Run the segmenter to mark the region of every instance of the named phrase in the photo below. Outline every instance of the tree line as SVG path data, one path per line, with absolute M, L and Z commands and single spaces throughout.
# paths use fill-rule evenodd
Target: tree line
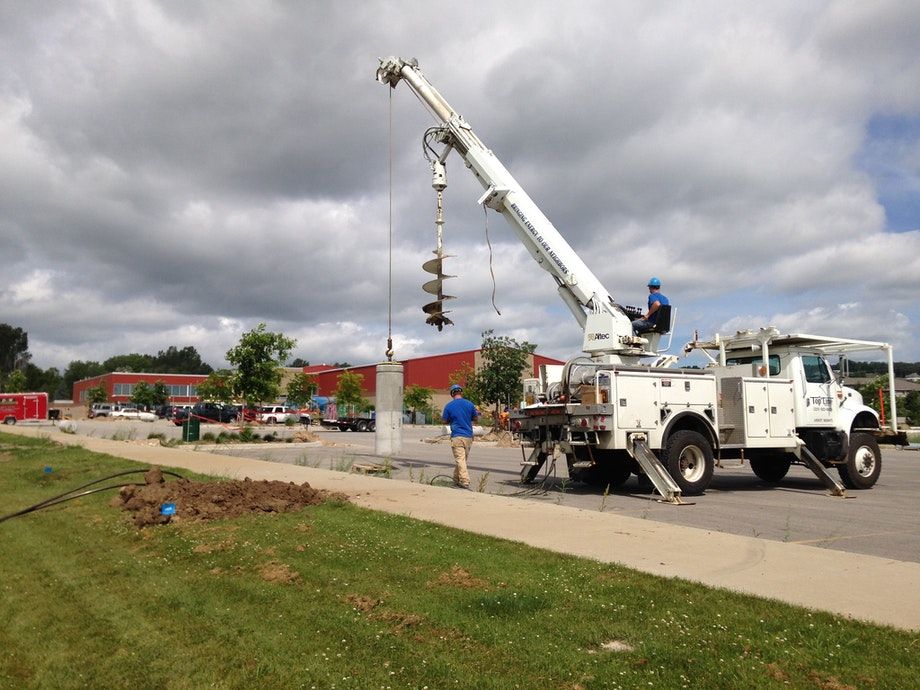
M 28 333 L 19 327 L 4 323 L 0 325 L 0 392 L 46 392 L 51 399 L 67 399 L 71 397 L 74 382 L 113 371 L 159 374 L 175 373 L 208 374 L 214 369 L 203 360 L 194 346 L 179 347 L 170 346 L 154 355 L 134 353 L 113 356 L 101 362 L 95 361 L 74 360 L 62 371 L 55 367 L 44 369 L 33 363 L 28 343 Z

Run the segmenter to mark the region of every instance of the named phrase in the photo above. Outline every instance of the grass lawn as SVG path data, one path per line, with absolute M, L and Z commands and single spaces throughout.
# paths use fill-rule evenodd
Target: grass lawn
M 672 580 L 332 502 L 285 515 L 255 515 L 230 520 L 135 528 L 128 517 L 108 504 L 115 492 L 97 494 L 0 523 L 0 686 L 5 687 L 179 688 L 222 687 L 267 688 L 683 688 L 915 688 L 919 636 Z M 131 462 L 39 440 L 0 434 L 0 514 L 4 515 L 110 473 L 139 466 Z

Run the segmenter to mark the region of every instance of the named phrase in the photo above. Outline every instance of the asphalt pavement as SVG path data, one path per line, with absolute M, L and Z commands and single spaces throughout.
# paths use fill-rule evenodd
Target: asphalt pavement
M 605 496 L 596 490 L 576 489 L 564 477 L 548 475 L 546 486 L 524 489 L 514 482 L 521 450 L 473 445 L 473 486 L 483 491 L 466 491 L 429 484 L 436 474 L 449 472 L 449 449 L 443 444 L 426 442 L 438 438 L 439 428 L 406 431 L 401 455 L 390 462 L 389 479 L 343 471 L 357 464 L 385 463 L 373 454 L 373 434 L 318 433 L 319 441 L 303 444 L 273 444 L 219 448 L 220 453 L 165 447 L 146 439 L 145 430 L 162 431 L 151 424 L 132 432 L 124 421 L 112 440 L 102 424 L 78 422 L 78 434 L 64 434 L 53 427 L 13 427 L 3 430 L 28 435 L 50 435 L 54 440 L 146 463 L 183 468 L 217 476 L 307 482 L 315 487 L 344 492 L 356 504 L 569 554 L 622 565 L 658 575 L 676 577 L 903 629 L 920 630 L 920 564 L 916 502 L 920 455 L 914 451 L 885 451 L 882 478 L 876 488 L 853 499 L 831 498 L 812 477 L 792 475 L 781 489 L 766 489 L 739 468 L 721 468 L 712 489 L 689 505 L 677 507 L 657 502 L 652 495 L 630 491 Z M 899 556 L 882 556 L 859 552 L 886 535 Z M 862 523 L 890 503 L 904 500 L 910 507 L 894 509 L 869 526 Z M 811 523 L 827 518 L 828 511 L 838 512 L 810 539 Z M 749 516 L 745 525 L 730 524 L 742 515 Z M 718 522 L 719 528 L 692 525 Z

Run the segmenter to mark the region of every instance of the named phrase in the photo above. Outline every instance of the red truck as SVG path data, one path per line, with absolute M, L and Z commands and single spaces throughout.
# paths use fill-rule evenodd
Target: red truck
M 0 419 L 5 424 L 14 424 L 18 421 L 46 421 L 49 417 L 48 393 L 40 392 L 32 393 L 0 393 Z

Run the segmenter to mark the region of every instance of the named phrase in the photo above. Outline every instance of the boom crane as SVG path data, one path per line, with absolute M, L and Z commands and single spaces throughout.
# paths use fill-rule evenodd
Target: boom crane
M 444 189 L 444 163 L 451 151 L 456 151 L 486 190 L 478 202 L 504 216 L 540 267 L 551 274 L 557 285 L 557 291 L 584 331 L 583 350 L 597 362 L 618 363 L 656 354 L 646 338 L 634 336 L 630 319 L 602 284 L 493 153 L 485 146 L 465 120 L 450 105 L 421 72 L 415 59 L 389 57 L 380 60 L 377 81 L 395 88 L 400 81 L 404 81 L 440 124 L 426 133 L 426 143 L 430 139 L 444 146 L 432 161 L 436 190 Z M 441 273 L 439 256 L 437 270 Z
M 659 333 L 635 337 L 629 317 L 506 169 L 418 69 L 417 61 L 391 57 L 381 60 L 376 79 L 394 88 L 404 80 L 439 123 L 426 132 L 424 143 L 439 200 L 437 228 L 441 230 L 440 196 L 446 184 L 443 164 L 451 151 L 456 151 L 486 190 L 478 202 L 502 214 L 539 265 L 553 276 L 560 295 L 584 330 L 583 350 L 592 358 L 573 357 L 555 373 L 541 366 L 540 378 L 525 383 L 536 396 L 511 415 L 511 428 L 533 449 L 520 470 L 522 482 L 531 482 L 548 459 L 564 453 L 570 478 L 610 489 L 622 486 L 633 473 L 647 477 L 665 500 L 679 504 L 682 495 L 700 494 L 709 486 L 717 459 L 746 460 L 762 482 L 781 482 L 792 464 L 806 465 L 834 495 L 843 496 L 846 489 L 871 489 L 880 475 L 882 460 L 877 441 L 891 438 L 906 443 L 895 428 L 882 430 L 877 413 L 865 406 L 859 393 L 843 385 L 842 375 L 835 375 L 825 356 L 872 349 L 886 351 L 892 372 L 890 344 L 792 333 L 765 328 L 688 344 L 687 349 L 719 350 L 706 369 L 665 368 L 663 359 L 650 366 L 634 366 L 640 357 L 656 354 Z M 442 249 L 439 241 L 435 259 L 426 263 L 437 278 L 424 288 L 439 298 L 426 309 L 435 325 L 448 324 L 441 305 Z M 839 482 L 827 470 L 837 466 Z

